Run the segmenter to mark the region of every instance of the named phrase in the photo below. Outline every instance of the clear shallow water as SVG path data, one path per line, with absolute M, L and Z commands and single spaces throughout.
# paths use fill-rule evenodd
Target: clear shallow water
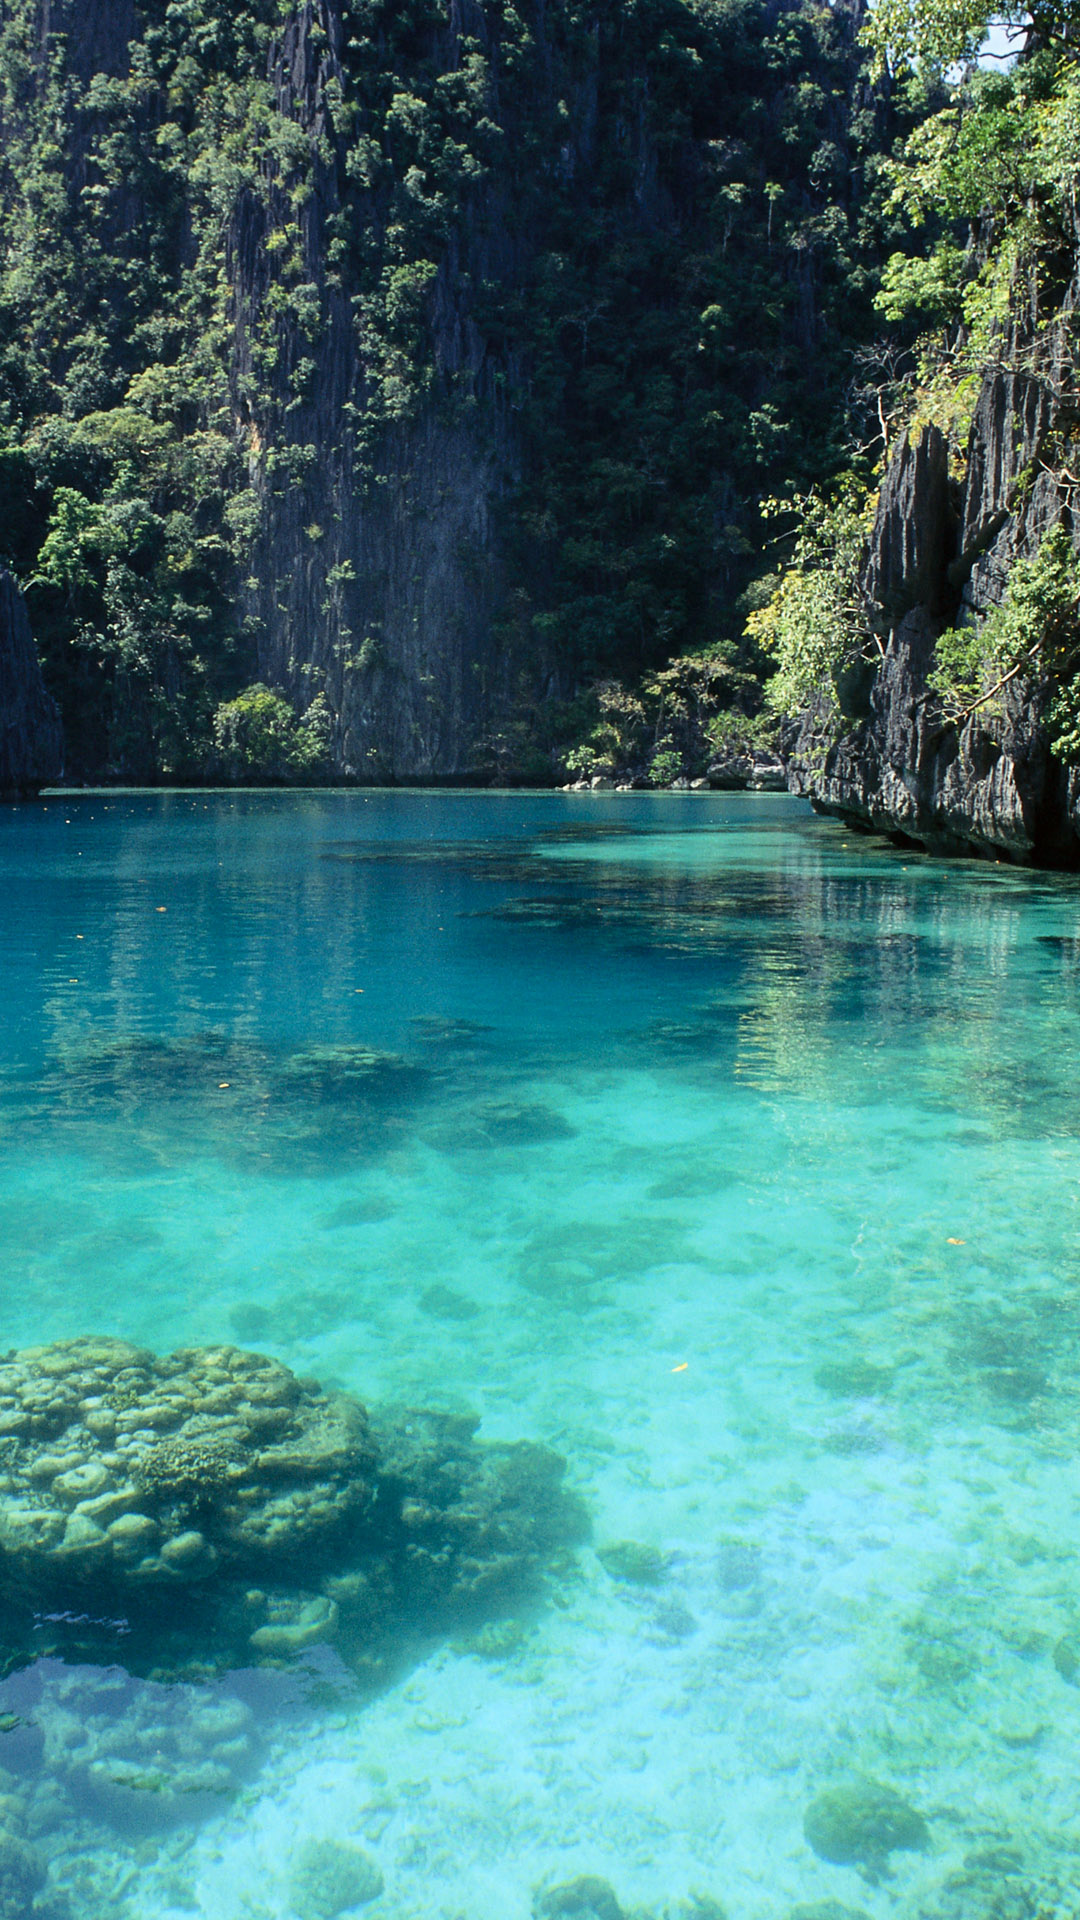
M 3 1076 L 0 1080 L 0 1348 L 101 1331 L 156 1348 L 234 1340 L 368 1399 L 476 1410 L 489 1439 L 537 1438 L 559 1449 L 592 1514 L 596 1547 L 630 1538 L 666 1557 L 658 1586 L 617 1581 L 589 1548 L 538 1621 L 499 1648 L 443 1647 L 372 1701 L 328 1657 L 296 1677 L 167 1688 L 49 1662 L 0 1684 L 2 1778 L 77 1915 L 283 1919 L 296 1909 L 288 1862 L 311 1835 L 362 1844 L 386 1881 L 371 1920 L 526 1920 L 535 1887 L 592 1872 L 611 1880 L 625 1909 L 696 1918 L 707 1895 L 734 1920 L 784 1920 L 801 1901 L 905 1920 L 1071 1919 L 1080 1908 L 1080 1690 L 1062 1673 L 1079 1630 L 1080 889 L 1072 879 L 932 860 L 857 841 L 783 797 L 398 794 L 72 796 L 1 814 Z M 819 1858 L 803 1835 L 807 1806 L 854 1773 L 887 1783 L 926 1816 L 929 1846 L 894 1853 L 880 1876 Z M 426 1076 L 372 1119 L 281 1071 L 300 1051 L 344 1045 L 395 1050 Z M 248 1744 L 236 1795 L 170 1796 L 170 1785 L 228 1742 L 240 1702 Z M 153 1754 L 155 1795 L 107 1794 L 96 1759 Z

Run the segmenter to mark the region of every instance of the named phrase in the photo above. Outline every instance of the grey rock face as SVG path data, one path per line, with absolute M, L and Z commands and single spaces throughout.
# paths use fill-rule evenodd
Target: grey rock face
M 816 711 L 802 713 L 783 739 L 790 789 L 857 826 L 901 834 L 941 852 L 982 852 L 1015 860 L 1072 866 L 1080 861 L 1080 779 L 1054 761 L 1045 726 L 1049 686 L 1021 679 L 1004 688 L 999 713 L 978 708 L 960 725 L 948 721 L 926 683 L 937 637 L 964 606 L 980 612 L 1001 602 L 1013 558 L 1033 552 L 1059 513 L 1058 488 L 1047 473 L 1017 502 L 1017 481 L 1046 437 L 1049 404 L 1037 382 L 993 373 L 986 380 L 971 427 L 969 474 L 957 514 L 952 508 L 943 439 L 933 427 L 918 442 L 902 439 L 882 486 L 862 584 L 871 622 L 882 637 L 882 656 L 867 690 L 863 715 L 836 738 Z
M 60 777 L 64 765 L 60 713 L 44 686 L 23 598 L 13 577 L 6 569 L 0 569 L 0 796 L 28 795 Z
M 471 311 L 469 287 L 502 279 L 513 267 L 514 245 L 499 206 L 478 207 L 463 236 L 451 244 L 429 295 L 429 317 L 436 389 L 361 451 L 350 419 L 366 407 L 372 373 L 362 355 L 348 286 L 327 281 L 323 234 L 326 221 L 341 210 L 339 164 L 328 156 L 316 164 L 317 192 L 299 214 L 306 279 L 319 293 L 322 327 L 318 351 L 296 401 L 289 381 L 311 348 L 295 325 L 280 323 L 277 398 L 269 409 L 252 406 L 251 362 L 274 295 L 274 264 L 265 242 L 274 227 L 293 217 L 280 190 L 244 206 L 227 239 L 235 321 L 232 377 L 237 433 L 248 441 L 250 483 L 264 510 L 243 612 L 256 644 L 258 678 L 286 691 L 300 711 L 320 692 L 331 710 L 330 758 L 339 774 L 371 781 L 467 777 L 472 746 L 499 697 L 504 671 L 491 632 L 502 583 L 494 511 L 515 475 L 515 450 L 504 386 L 511 370 L 495 365 Z M 321 0 L 298 11 L 271 55 L 271 77 L 280 110 L 301 127 L 315 148 L 332 157 L 337 137 L 326 103 L 341 75 L 343 16 L 337 0 Z M 318 448 L 318 460 L 284 488 L 274 468 L 288 449 Z M 449 41 L 485 31 L 482 14 L 468 5 L 455 10 Z M 449 392 L 469 395 L 469 407 L 449 405 Z M 374 228 L 385 215 L 372 203 Z M 448 41 L 445 64 L 456 64 Z
M 936 428 L 900 440 L 884 478 L 860 587 L 870 627 L 879 637 L 881 656 L 851 700 L 839 689 L 848 722 L 838 738 L 821 712 L 807 711 L 785 730 L 784 753 L 790 790 L 857 826 L 905 836 L 936 851 L 976 853 L 1027 863 L 1080 866 L 1080 771 L 1066 769 L 1053 757 L 1046 723 L 1051 691 L 1048 682 L 1018 677 L 1005 688 L 994 710 L 979 707 L 958 723 L 949 722 L 927 684 L 937 637 L 951 623 L 1001 604 L 1014 560 L 1032 554 L 1066 507 L 1065 491 L 1042 456 L 1052 434 L 1067 451 L 1072 430 L 1061 402 L 1066 345 L 1061 328 L 1042 337 L 1030 371 L 994 366 L 983 379 L 970 430 L 965 480 L 950 483 L 946 442 Z M 1021 359 L 1022 328 L 1003 352 L 1003 360 Z M 1075 286 L 1065 307 L 1077 304 Z
M 933 426 L 914 437 L 904 434 L 882 485 L 862 586 L 868 602 L 887 620 L 898 619 L 920 603 L 939 612 L 952 533 L 947 444 L 940 430 Z

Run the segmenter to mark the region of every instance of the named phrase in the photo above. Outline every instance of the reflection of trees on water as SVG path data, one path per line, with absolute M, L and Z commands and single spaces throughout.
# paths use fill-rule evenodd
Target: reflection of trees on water
M 626 829 L 577 829 L 526 841 L 327 840 L 296 797 L 287 826 L 181 797 L 174 804 L 195 822 L 168 819 L 166 803 L 125 824 L 87 910 L 94 938 L 74 954 L 69 903 L 55 907 L 42 943 L 64 953 L 24 1030 L 44 1034 L 45 1072 L 39 1075 L 39 1119 L 102 1097 L 89 1063 L 99 1034 L 111 1036 L 116 1105 L 130 1117 L 146 1103 L 155 1074 L 166 1106 L 187 1073 L 190 1099 L 219 1093 L 214 1079 L 245 1082 L 253 1107 L 237 1137 L 258 1125 L 272 1056 L 287 1055 L 314 1034 L 326 1048 L 368 1047 L 433 1062 L 434 1035 L 409 1028 L 409 1016 L 444 1014 L 446 956 L 473 970 L 495 951 L 536 974 L 553 935 L 569 966 L 610 967 L 615 1005 L 622 957 L 696 962 L 706 977 L 696 1006 L 684 967 L 671 973 L 671 1014 L 639 1036 L 656 1059 L 677 1058 L 686 1074 L 721 1072 L 756 1092 L 843 1106 L 890 1100 L 977 1116 L 999 1132 L 1072 1133 L 1075 1123 L 1073 1066 L 1080 1030 L 1080 940 L 1071 929 L 1076 889 L 1067 882 L 1000 869 L 950 868 L 861 849 L 851 859 L 818 832 L 752 836 L 717 837 L 715 865 L 652 864 Z M 354 990 L 389 941 L 401 962 L 393 1014 Z M 8 1131 L 27 1122 L 26 1101 L 7 1104 Z M 166 842 L 184 864 L 176 874 L 164 868 Z M 212 1129 L 223 1101 L 208 1100 L 205 1118 Z
M 1074 1134 L 1080 1121 L 1076 1063 L 1080 1055 L 1080 948 L 1073 939 L 1032 933 L 1031 904 L 1021 891 L 945 886 L 941 890 L 825 879 L 799 883 L 800 907 L 779 939 L 775 927 L 748 961 L 753 987 L 740 1019 L 737 1073 L 759 1089 L 847 1105 L 880 1102 L 942 1107 L 991 1122 L 995 1132 Z

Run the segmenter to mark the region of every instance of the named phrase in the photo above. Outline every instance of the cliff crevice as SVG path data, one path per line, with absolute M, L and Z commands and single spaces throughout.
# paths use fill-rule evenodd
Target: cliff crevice
M 24 600 L 9 570 L 0 569 L 0 798 L 26 797 L 60 778 L 63 771 L 63 744 L 59 710 L 44 686 Z

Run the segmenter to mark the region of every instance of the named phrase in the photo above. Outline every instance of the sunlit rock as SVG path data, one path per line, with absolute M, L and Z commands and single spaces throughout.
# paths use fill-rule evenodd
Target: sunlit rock
M 369 1671 L 404 1642 L 501 1614 L 541 1587 L 544 1570 L 585 1531 L 580 1505 L 562 1487 L 563 1462 L 541 1446 L 479 1444 L 474 1418 L 413 1411 L 369 1413 L 356 1399 L 298 1379 L 277 1361 L 228 1346 L 184 1350 L 162 1357 L 113 1339 L 84 1339 L 24 1350 L 0 1362 L 0 1607 L 9 1659 L 52 1649 L 96 1658 L 122 1642 L 124 1665 L 148 1671 L 286 1659 L 327 1642 Z

